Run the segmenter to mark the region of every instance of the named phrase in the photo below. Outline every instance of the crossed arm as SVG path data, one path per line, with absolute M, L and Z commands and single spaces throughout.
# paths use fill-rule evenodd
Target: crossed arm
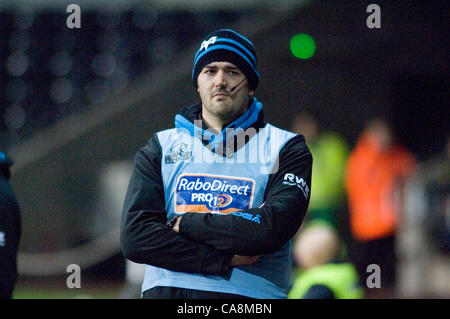
M 139 263 L 144 263 L 171 270 L 206 274 L 227 275 L 233 266 L 252 263 L 256 260 L 255 256 L 274 252 L 291 238 L 299 228 L 305 214 L 309 200 L 298 186 L 283 183 L 285 174 L 289 173 L 302 178 L 310 186 L 312 157 L 300 136 L 294 138 L 288 143 L 280 154 L 278 172 L 270 176 L 264 205 L 259 208 L 253 208 L 245 211 L 254 215 L 260 215 L 260 224 L 235 215 L 186 213 L 177 222 L 174 230 L 165 225 L 166 215 L 164 208 L 164 194 L 161 175 L 161 149 L 155 137 L 142 149 L 136 155 L 135 166 L 125 200 L 121 226 L 121 239 L 122 251 L 127 258 Z

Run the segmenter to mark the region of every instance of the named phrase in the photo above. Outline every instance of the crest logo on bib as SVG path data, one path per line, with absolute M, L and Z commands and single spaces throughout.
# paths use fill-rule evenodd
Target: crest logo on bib
M 179 143 L 175 145 L 170 149 L 170 154 L 166 155 L 165 156 L 165 163 L 174 163 L 181 160 L 187 160 L 191 158 L 192 157 L 192 153 L 191 146 L 185 143 Z

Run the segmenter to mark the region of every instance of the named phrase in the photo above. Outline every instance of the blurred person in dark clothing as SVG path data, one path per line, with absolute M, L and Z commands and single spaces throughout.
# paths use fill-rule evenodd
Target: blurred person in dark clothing
M 9 182 L 10 175 L 10 166 L 14 163 L 4 152 L 0 151 L 0 299 L 7 299 L 12 298 L 14 288 L 17 278 L 17 254 L 19 246 L 21 227 L 20 211 L 15 194 Z

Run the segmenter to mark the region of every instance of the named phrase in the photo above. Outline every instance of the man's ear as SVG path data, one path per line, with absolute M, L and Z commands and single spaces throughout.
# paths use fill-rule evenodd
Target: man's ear
M 249 97 L 253 97 L 253 96 L 255 92 L 255 90 L 249 90 L 248 93 Z

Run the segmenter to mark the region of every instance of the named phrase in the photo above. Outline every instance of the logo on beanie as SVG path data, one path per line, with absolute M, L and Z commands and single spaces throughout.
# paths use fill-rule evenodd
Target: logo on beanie
M 204 41 L 203 41 L 201 45 L 200 50 L 205 49 L 205 51 L 206 51 L 209 45 L 214 44 L 217 38 L 217 36 L 214 36 L 209 39 Z

